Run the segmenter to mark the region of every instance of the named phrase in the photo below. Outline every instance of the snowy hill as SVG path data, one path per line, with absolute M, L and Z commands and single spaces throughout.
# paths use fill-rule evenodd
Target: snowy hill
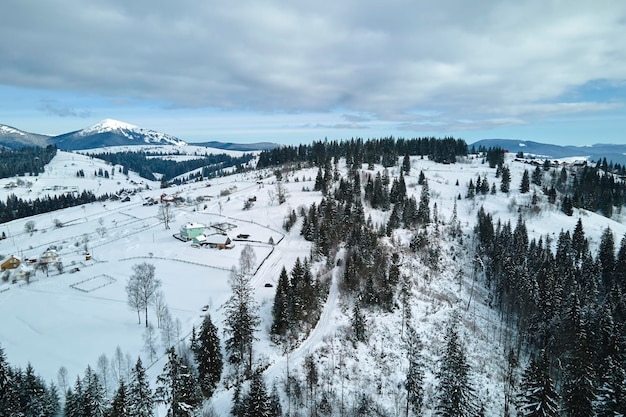
M 48 144 L 49 136 L 27 132 L 5 125 L 0 124 L 0 146 L 12 149 L 30 146 L 36 146 L 43 147 Z
M 155 144 L 185 146 L 185 142 L 170 135 L 139 127 L 129 124 L 111 119 L 106 119 L 96 124 L 81 130 L 53 137 L 49 140 L 53 143 L 60 149 L 65 150 L 74 150 L 126 145 L 144 145 Z
M 247 172 L 163 189 L 132 174 L 101 178 L 90 174 L 99 169 L 115 169 L 98 160 L 70 152 L 60 152 L 39 177 L 22 177 L 31 185 L 3 191 L 2 198 L 17 190 L 22 198 L 66 191 L 55 187 L 88 188 L 99 194 L 126 188 L 134 190 L 127 201 L 96 202 L 1 224 L 0 228 L 8 237 L 0 242 L 0 255 L 36 260 L 49 248 L 56 247 L 63 264 L 62 270 L 36 271 L 29 281 L 0 282 L 0 342 L 9 362 L 24 369 L 29 361 L 43 378 L 64 388 L 57 375 L 60 367 L 66 368 L 68 386 L 88 367 L 120 357 L 127 368 L 141 355 L 153 386 L 167 359 L 161 340 L 154 358 L 146 351 L 145 328 L 127 304 L 126 283 L 134 265 L 144 262 L 153 264 L 175 326 L 175 340 L 186 341 L 208 312 L 223 336 L 225 305 L 231 294 L 228 282 L 231 266 L 238 266 L 243 248 L 249 243 L 256 257 L 251 280 L 261 322 L 254 347 L 254 364 L 262 369 L 268 387 L 277 384 L 284 411 L 307 413 L 313 406 L 308 396 L 325 393 L 332 402 L 331 415 L 351 415 L 364 400 L 377 415 L 405 416 L 405 378 L 409 364 L 406 355 L 406 319 L 410 321 L 422 339 L 425 368 L 424 391 L 424 415 L 432 416 L 436 402 L 437 370 L 445 348 L 444 337 L 450 317 L 459 317 L 459 331 L 468 356 L 473 384 L 486 416 L 503 415 L 511 329 L 501 322 L 500 313 L 491 306 L 492 291 L 481 284 L 483 274 L 473 256 L 474 226 L 481 206 L 497 220 L 514 223 L 523 214 L 530 239 L 550 236 L 554 247 L 560 230 L 573 230 L 580 217 L 591 246 L 595 251 L 605 228 L 610 227 L 618 239 L 626 233 L 625 214 L 616 212 L 611 220 L 586 210 L 575 209 L 571 217 L 547 201 L 539 186 L 532 184 L 530 193 L 521 193 L 518 186 L 528 165 L 507 156 L 511 174 L 511 192 L 465 197 L 469 183 L 479 177 L 493 184 L 501 182 L 481 157 L 467 157 L 454 164 L 441 164 L 411 156 L 411 171 L 404 176 L 408 195 L 419 199 L 425 186 L 418 184 L 421 172 L 428 182 L 433 222 L 423 229 L 429 233 L 432 252 L 417 253 L 408 246 L 417 231 L 400 228 L 380 238 L 386 252 L 399 254 L 401 274 L 406 280 L 407 309 L 398 293 L 392 311 L 366 310 L 367 342 L 354 342 L 351 335 L 352 310 L 356 298 L 340 288 L 346 266 L 341 261 L 347 246 L 339 247 L 333 258 L 312 260 L 312 275 L 329 287 L 317 324 L 290 346 L 279 345 L 270 335 L 274 297 L 282 267 L 291 270 L 297 258 L 311 257 L 314 248 L 300 233 L 303 221 L 301 210 L 322 202 L 323 194 L 314 190 L 318 168 L 285 169 L 281 185 L 286 188 L 286 202 L 279 205 L 276 196 L 278 182 L 273 169 Z M 173 238 L 186 223 L 226 226 L 234 244 L 232 249 L 217 250 Z M 212 400 L 205 405 L 221 417 L 229 414 L 233 395 L 231 369 L 227 368 Z M 178 198 L 172 209 L 171 229 L 165 229 L 157 206 L 143 204 L 149 199 L 158 201 L 162 194 Z M 392 212 L 365 206 L 364 218 L 376 229 L 387 224 Z M 312 357 L 318 371 L 315 389 L 308 390 L 303 368 L 307 355 Z M 127 126 L 110 122 L 92 128 L 83 136 L 106 134 L 107 130 L 133 131 Z M 385 172 L 379 164 L 368 170 L 366 163 L 358 170 L 364 187 L 367 176 Z M 283 230 L 284 220 L 294 211 L 298 221 L 290 231 Z M 346 178 L 350 169 L 342 159 L 337 165 L 338 178 Z M 300 396 L 285 394 L 286 375 L 290 375 L 290 388 L 301 390 Z M 390 178 L 398 179 L 401 168 L 397 166 L 387 169 Z M 459 226 L 461 236 L 451 237 L 450 229 Z M 80 168 L 90 175 L 82 179 L 75 175 Z M 514 370 L 518 377 L 528 357 L 523 355 L 524 363 Z M 151 306 L 148 320 L 157 322 Z M 540 199 L 534 206 L 531 202 L 534 193 Z M 106 389 L 111 397 L 115 382 Z M 103 372 L 111 372 L 111 366 L 103 366 Z M 553 173 L 545 172 L 547 182 Z M 6 179 L 1 185 L 17 179 Z

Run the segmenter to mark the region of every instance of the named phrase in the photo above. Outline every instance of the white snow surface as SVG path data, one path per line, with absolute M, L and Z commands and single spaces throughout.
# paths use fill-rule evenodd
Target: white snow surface
M 57 247 L 64 266 L 64 272 L 37 273 L 29 282 L 0 282 L 0 342 L 10 363 L 23 368 L 30 362 L 43 379 L 57 383 L 57 369 L 67 367 L 70 384 L 103 354 L 111 358 L 117 346 L 134 361 L 140 354 L 153 383 L 165 364 L 164 349 L 161 344 L 157 360 L 149 362 L 143 349 L 144 324 L 138 324 L 137 314 L 127 307 L 125 286 L 133 265 L 144 262 L 154 264 L 172 316 L 180 322 L 179 338 L 187 338 L 193 326 L 200 326 L 206 305 L 222 336 L 224 303 L 230 295 L 228 283 L 229 269 L 237 264 L 244 244 L 251 244 L 258 262 L 252 281 L 262 320 L 254 350 L 255 363 L 266 368 L 264 375 L 270 390 L 273 383 L 279 384 L 288 371 L 298 372 L 306 355 L 312 353 L 323 376 L 319 381 L 342 391 L 346 408 L 353 406 L 362 392 L 368 393 L 392 415 L 403 415 L 402 386 L 408 365 L 403 353 L 401 313 L 367 312 L 369 343 L 353 345 L 345 341 L 352 301 L 340 294 L 337 284 L 343 271 L 332 262 L 313 263 L 314 275 L 331 282 L 328 298 L 317 326 L 290 353 L 270 340 L 271 311 L 276 284 L 283 265 L 290 271 L 296 259 L 310 256 L 311 245 L 299 235 L 299 221 L 289 234 L 282 229 L 283 218 L 291 211 L 321 201 L 321 193 L 312 191 L 317 168 L 284 173 L 289 194 L 286 204 L 279 205 L 269 197 L 276 181 L 271 170 L 256 171 L 160 190 L 157 185 L 130 173 L 128 178 L 119 173 L 108 179 L 92 176 L 94 170 L 116 168 L 80 154 L 60 151 L 39 177 L 20 177 L 27 185 L 4 189 L 17 178 L 0 180 L 0 199 L 12 193 L 24 199 L 75 190 L 92 189 L 96 194 L 113 193 L 121 188 L 134 189 L 129 202 L 111 201 L 94 203 L 0 224 L 8 239 L 0 240 L 0 254 L 5 258 L 13 254 L 24 259 L 37 258 L 49 247 Z M 469 180 L 486 176 L 490 184 L 501 182 L 482 159 L 469 157 L 456 164 L 444 165 L 413 157 L 411 174 L 405 177 L 407 188 L 418 200 L 422 187 L 416 184 L 421 170 L 429 182 L 431 207 L 437 204 L 439 245 L 442 251 L 439 271 L 430 270 L 407 249 L 412 233 L 400 229 L 387 241 L 389 248 L 401 254 L 403 273 L 411 279 L 413 324 L 422 337 L 427 368 L 425 416 L 432 413 L 437 361 L 442 351 L 446 321 L 454 311 L 461 316 L 461 330 L 478 396 L 485 403 L 487 416 L 502 415 L 503 395 L 501 387 L 506 366 L 506 353 L 502 341 L 507 330 L 500 324 L 498 312 L 488 307 L 489 292 L 480 286 L 465 248 L 445 234 L 455 202 L 465 240 L 469 242 L 477 211 L 482 205 L 496 220 L 516 222 L 520 212 L 525 218 L 530 239 L 550 236 L 554 245 L 561 230 L 572 230 L 580 217 L 592 248 L 597 247 L 603 230 L 610 226 L 618 243 L 626 231 L 623 213 L 610 219 L 579 209 L 569 218 L 556 207 L 549 205 L 538 187 L 531 185 L 531 193 L 521 194 L 517 191 L 524 169 L 534 168 L 508 156 L 512 177 L 510 193 L 464 198 Z M 235 226 L 228 234 L 232 238 L 241 233 L 250 234 L 248 241 L 235 241 L 233 250 L 198 249 L 171 236 L 189 221 L 203 224 L 228 223 Z M 158 206 L 143 206 L 146 197 L 158 199 L 162 193 L 183 197 L 185 203 L 175 207 L 171 229 L 166 230 L 157 218 Z M 222 384 L 206 407 L 214 409 L 218 415 L 228 415 L 232 392 Z M 386 222 L 390 212 L 366 209 L 375 224 Z M 529 210 L 532 193 L 536 192 L 540 201 L 538 211 Z M 254 195 L 258 198 L 251 210 L 243 210 L 244 202 Z M 34 221 L 37 229 L 31 234 L 25 231 L 25 222 Z M 399 166 L 388 169 L 391 178 L 399 176 Z M 85 178 L 75 177 L 80 168 L 87 174 Z M 148 320 L 157 321 L 151 308 Z M 229 196 L 219 196 L 223 190 L 230 190 Z M 289 406 L 283 396 L 283 410 Z M 85 250 L 93 257 L 86 261 Z M 342 162 L 339 170 L 347 172 Z
M 26 133 L 22 131 L 11 127 L 6 125 L 1 125 L 0 123 L 0 133 L 11 134 L 17 134 L 22 136 L 26 136 Z

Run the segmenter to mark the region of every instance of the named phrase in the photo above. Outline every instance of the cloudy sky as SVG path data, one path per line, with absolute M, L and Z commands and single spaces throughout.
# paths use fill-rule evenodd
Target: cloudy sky
M 265 141 L 297 143 L 327 138 L 444 135 L 464 138 L 469 142 L 484 138 L 513 138 L 563 144 L 626 143 L 626 2 L 618 1 L 399 0 L 238 1 L 222 0 L 4 0 L 0 8 L 0 123 L 35 133 L 59 134 L 89 126 L 107 117 L 171 134 L 188 141 L 219 140 L 242 142 Z

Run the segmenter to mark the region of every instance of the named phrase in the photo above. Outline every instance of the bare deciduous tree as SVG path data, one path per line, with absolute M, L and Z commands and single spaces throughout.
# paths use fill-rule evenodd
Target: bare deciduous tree
M 155 314 L 157 318 L 157 328 L 161 328 L 161 326 L 164 316 L 168 311 L 167 305 L 165 299 L 163 291 L 158 291 L 155 295 L 152 303 L 155 310 Z
M 144 350 L 147 354 L 149 358 L 150 362 L 153 362 L 156 357 L 157 351 L 157 345 L 156 332 L 153 325 L 149 324 L 146 328 L 143 336 L 144 340 Z
M 30 233 L 31 236 L 36 229 L 36 225 L 34 221 L 30 220 L 25 223 L 24 228 L 25 232 Z
M 249 274 L 253 269 L 256 263 L 256 256 L 254 250 L 250 244 L 246 244 L 242 250 L 239 261 L 240 267 L 240 271 L 244 274 Z
M 138 313 L 138 318 L 140 323 L 139 312 L 145 310 L 145 323 L 148 328 L 148 307 L 154 299 L 161 285 L 161 281 L 155 278 L 155 266 L 146 262 L 132 266 L 133 272 L 128 281 L 126 288 L 128 305 Z
M 170 228 L 169 224 L 173 219 L 173 212 L 170 203 L 162 203 L 159 207 L 158 215 L 157 216 L 158 220 L 162 222 L 163 223 L 166 230 Z

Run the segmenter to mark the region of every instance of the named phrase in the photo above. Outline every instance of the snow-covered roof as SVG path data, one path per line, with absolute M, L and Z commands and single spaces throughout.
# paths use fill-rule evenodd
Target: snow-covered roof
M 190 222 L 181 227 L 187 229 L 193 229 L 202 228 L 206 228 L 206 226 L 204 224 L 192 222 Z

